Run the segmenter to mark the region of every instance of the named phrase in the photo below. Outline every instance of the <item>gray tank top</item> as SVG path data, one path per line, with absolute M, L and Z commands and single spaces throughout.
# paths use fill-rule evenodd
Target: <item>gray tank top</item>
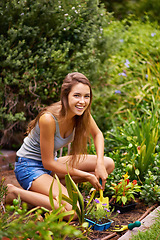
M 42 161 L 41 157 L 40 142 L 40 130 L 38 122 L 37 123 L 34 129 L 30 132 L 28 136 L 24 138 L 24 141 L 21 147 L 17 152 L 16 155 L 20 157 L 23 157 L 32 159 L 40 161 Z M 61 148 L 65 146 L 69 143 L 73 141 L 74 137 L 74 129 L 73 132 L 66 138 L 62 138 L 60 134 L 59 125 L 57 119 L 50 113 L 55 120 L 56 124 L 56 131 L 54 137 L 54 156 L 56 156 L 56 152 Z

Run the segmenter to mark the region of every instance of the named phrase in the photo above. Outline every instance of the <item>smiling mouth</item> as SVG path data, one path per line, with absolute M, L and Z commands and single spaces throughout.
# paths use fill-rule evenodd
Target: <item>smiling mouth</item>
M 76 106 L 77 109 L 82 110 L 86 107 L 83 106 Z

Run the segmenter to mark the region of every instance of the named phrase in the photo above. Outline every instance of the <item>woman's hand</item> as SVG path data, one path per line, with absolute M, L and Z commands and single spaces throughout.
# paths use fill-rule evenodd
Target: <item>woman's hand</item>
M 87 182 L 88 180 L 96 190 L 102 189 L 101 183 L 100 185 L 98 178 L 97 180 L 97 177 L 93 174 L 88 174 L 87 178 Z
M 105 187 L 106 179 L 108 178 L 108 174 L 104 165 L 105 164 L 97 164 L 96 168 L 95 169 L 95 175 L 99 182 L 101 178 L 102 181 L 102 188 L 104 191 Z

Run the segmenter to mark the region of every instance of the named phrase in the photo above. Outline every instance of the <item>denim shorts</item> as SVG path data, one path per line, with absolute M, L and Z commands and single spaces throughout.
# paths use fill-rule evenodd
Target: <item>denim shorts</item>
M 52 171 L 48 170 L 43 167 L 42 161 L 39 161 L 31 159 L 20 157 L 18 157 L 15 163 L 15 168 L 14 170 L 17 180 L 23 189 L 28 190 L 29 190 L 31 186 L 33 181 L 39 177 L 44 174 L 48 174 L 51 175 Z

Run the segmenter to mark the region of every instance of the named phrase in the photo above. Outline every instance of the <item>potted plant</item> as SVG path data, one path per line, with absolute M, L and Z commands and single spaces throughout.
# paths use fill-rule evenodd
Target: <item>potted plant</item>
M 86 207 L 84 203 L 85 201 L 77 186 L 69 174 L 68 173 L 65 177 L 67 190 L 68 192 L 68 197 L 62 194 L 62 199 L 72 205 L 72 209 L 76 212 L 80 223 L 82 227 L 90 227 L 95 230 L 99 230 L 101 231 L 106 229 L 110 227 L 111 223 L 114 221 L 110 220 L 118 214 L 119 213 L 113 215 L 112 217 L 113 210 L 111 211 L 110 212 L 108 204 L 104 203 L 105 204 L 101 204 L 99 200 L 97 199 L 94 200 L 94 198 L 96 191 L 95 189 L 91 189 L 92 194 L 91 195 L 88 200 L 86 205 Z M 58 201 L 61 202 L 61 199 Z M 88 223 L 86 226 L 86 222 Z M 97 205 L 100 204 L 100 206 Z
M 113 192 L 112 199 L 111 197 L 110 204 L 112 206 L 114 206 L 115 210 L 120 210 L 121 213 L 125 212 L 132 209 L 136 206 L 135 196 L 134 195 L 141 191 L 141 187 L 138 185 L 136 180 L 130 181 L 128 175 L 128 173 L 126 173 L 123 177 L 123 178 L 118 184 L 112 183 L 110 188 Z
M 86 212 L 85 216 L 86 216 L 85 220 L 89 223 L 89 227 L 90 227 L 95 230 L 100 230 L 100 231 L 108 229 L 113 221 L 112 219 L 119 213 L 119 211 L 113 216 L 112 212 L 113 214 L 114 208 L 111 212 L 110 210 L 106 203 L 102 204 L 101 207 L 97 208 L 97 204 L 100 204 L 99 200 L 97 198 L 90 203 L 89 207 Z

